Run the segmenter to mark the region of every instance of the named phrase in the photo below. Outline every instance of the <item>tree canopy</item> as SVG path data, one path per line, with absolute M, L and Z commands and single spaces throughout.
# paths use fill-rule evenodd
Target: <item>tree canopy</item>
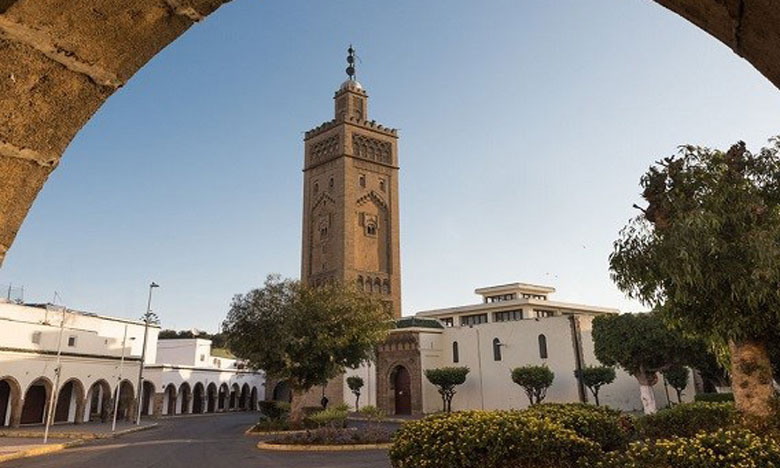
M 610 366 L 587 366 L 583 368 L 575 371 L 575 377 L 579 378 L 586 387 L 590 390 L 594 397 L 597 406 L 600 404 L 599 399 L 599 394 L 600 388 L 613 382 L 617 376 L 614 368 Z
M 741 141 L 725 152 L 696 146 L 682 146 L 677 155 L 658 161 L 641 179 L 642 195 L 647 207 L 623 229 L 610 258 L 611 275 L 621 290 L 659 311 L 669 323 L 714 341 L 729 344 L 737 405 L 755 415 L 768 413 L 771 396 L 771 371 L 765 345 L 780 322 L 780 151 L 780 139 L 771 139 L 769 145 L 754 154 Z M 755 370 L 749 373 L 739 372 L 742 368 Z
M 346 381 L 349 388 L 356 398 L 355 410 L 359 410 L 359 399 L 361 394 L 361 390 L 364 385 L 364 380 L 359 376 L 353 376 L 355 375 L 347 377 Z
M 529 365 L 512 369 L 511 373 L 511 377 L 514 382 L 522 387 L 529 399 L 531 406 L 542 402 L 546 396 L 547 389 L 552 385 L 554 378 L 554 373 L 545 365 Z
M 269 276 L 263 287 L 235 297 L 223 326 L 230 348 L 273 378 L 287 381 L 296 392 L 303 392 L 317 385 L 323 385 L 349 368 L 355 368 L 370 358 L 375 348 L 385 337 L 391 325 L 391 316 L 378 297 L 361 291 L 350 284 L 333 283 L 314 288 L 308 287 L 297 281 L 283 280 L 278 276 Z
M 451 412 L 451 402 L 456 392 L 455 387 L 464 383 L 469 372 L 469 367 L 441 367 L 443 368 L 425 369 L 425 375 L 429 382 L 438 388 L 438 391 L 442 397 L 443 405 L 443 411 Z

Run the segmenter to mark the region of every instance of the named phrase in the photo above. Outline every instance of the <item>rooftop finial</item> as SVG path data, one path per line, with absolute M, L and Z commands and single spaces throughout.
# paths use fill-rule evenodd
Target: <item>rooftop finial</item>
M 355 58 L 355 51 L 351 44 L 348 49 L 348 54 L 347 59 L 348 67 L 346 68 L 346 72 L 348 76 L 350 81 L 356 81 Z

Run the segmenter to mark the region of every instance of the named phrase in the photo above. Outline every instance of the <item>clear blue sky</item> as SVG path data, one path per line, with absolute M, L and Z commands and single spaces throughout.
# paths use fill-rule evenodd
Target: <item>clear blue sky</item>
M 216 329 L 234 295 L 261 284 L 268 273 L 299 276 L 303 132 L 332 117 L 332 94 L 344 77 L 344 48 L 354 42 L 362 59 L 358 77 L 371 94 L 370 117 L 400 130 L 403 313 L 474 302 L 473 288 L 516 280 L 554 285 L 561 300 L 638 310 L 610 282 L 606 260 L 619 230 L 634 213 L 639 177 L 652 161 L 670 154 L 683 142 L 723 148 L 742 138 L 755 150 L 780 130 L 780 91 L 720 43 L 672 13 L 647 0 L 571 1 L 348 1 L 234 0 L 165 49 L 109 100 L 78 135 L 34 205 L 0 273 L 0 284 L 25 285 L 27 300 L 50 301 L 56 289 L 68 306 L 118 316 L 137 318 L 144 311 L 148 281 L 160 282 L 154 307 L 166 327 Z

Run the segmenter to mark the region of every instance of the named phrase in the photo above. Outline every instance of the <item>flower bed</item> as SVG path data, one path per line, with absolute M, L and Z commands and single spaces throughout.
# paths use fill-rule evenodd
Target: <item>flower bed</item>
M 347 445 L 378 444 L 385 444 L 392 441 L 392 433 L 384 428 L 378 427 L 369 427 L 359 430 L 344 428 L 323 427 L 316 429 L 294 432 L 278 436 L 266 442 L 271 445 L 295 445 L 299 446 L 318 445 L 334 446 Z

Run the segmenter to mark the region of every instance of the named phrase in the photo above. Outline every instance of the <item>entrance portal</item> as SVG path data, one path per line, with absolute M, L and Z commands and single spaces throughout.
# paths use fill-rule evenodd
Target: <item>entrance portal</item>
M 391 379 L 394 390 L 395 408 L 395 415 L 411 415 L 411 377 L 407 369 L 402 366 L 397 366 L 391 375 Z

